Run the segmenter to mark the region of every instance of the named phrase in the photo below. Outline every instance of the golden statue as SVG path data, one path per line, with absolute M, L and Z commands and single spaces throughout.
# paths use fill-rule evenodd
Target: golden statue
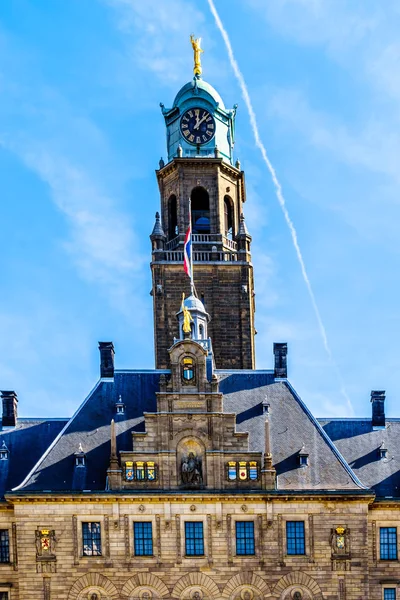
M 183 312 L 183 332 L 186 333 L 190 333 L 191 331 L 191 324 L 193 321 L 193 319 L 190 312 L 184 303 L 185 295 L 183 292 L 182 297 L 182 304 L 181 309 Z
M 193 71 L 195 76 L 199 76 L 202 74 L 201 59 L 200 54 L 204 52 L 201 48 L 201 38 L 194 39 L 193 33 L 190 37 L 190 39 L 194 52 L 194 67 Z

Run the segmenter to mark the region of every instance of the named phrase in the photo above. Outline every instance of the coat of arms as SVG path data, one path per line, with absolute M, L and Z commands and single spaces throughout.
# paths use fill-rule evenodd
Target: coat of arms
M 46 559 L 47 558 L 54 558 L 55 556 L 56 543 L 55 530 L 43 529 L 41 530 L 35 530 L 35 539 L 37 555 L 38 558 Z

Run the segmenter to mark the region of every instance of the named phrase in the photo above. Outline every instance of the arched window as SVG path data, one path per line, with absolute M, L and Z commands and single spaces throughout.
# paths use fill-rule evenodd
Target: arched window
M 191 212 L 193 233 L 200 234 L 210 234 L 210 219 L 209 196 L 206 190 L 202 187 L 196 187 L 192 190 L 191 197 Z
M 229 239 L 233 239 L 234 235 L 233 228 L 233 208 L 232 201 L 229 196 L 224 196 L 224 228 L 225 236 L 229 238 Z
M 175 195 L 171 195 L 168 201 L 168 221 L 169 225 L 168 236 L 169 240 L 175 238 L 178 233 L 177 218 L 177 200 Z
M 199 325 L 199 339 L 203 339 L 204 337 L 204 327 L 203 325 Z

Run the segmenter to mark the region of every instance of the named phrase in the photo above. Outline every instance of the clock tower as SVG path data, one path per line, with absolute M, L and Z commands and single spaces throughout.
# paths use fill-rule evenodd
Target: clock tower
M 190 281 L 183 269 L 183 243 L 191 216 L 192 230 L 193 278 L 197 295 L 211 318 L 208 328 L 216 369 L 251 369 L 255 368 L 254 329 L 254 285 L 250 251 L 251 239 L 245 224 L 243 208 L 246 199 L 244 175 L 239 162 L 233 159 L 236 107 L 227 110 L 219 93 L 201 78 L 201 67 L 199 59 L 200 42 L 191 38 L 195 54 L 194 78 L 180 89 L 170 109 L 161 104 L 166 126 L 168 162 L 160 161 L 160 168 L 156 171 L 160 192 L 161 216 L 158 212 L 151 237 L 152 247 L 152 290 L 154 310 L 154 328 L 156 368 L 168 368 L 168 349 L 179 335 L 177 315 L 180 305 L 182 292 L 190 295 Z

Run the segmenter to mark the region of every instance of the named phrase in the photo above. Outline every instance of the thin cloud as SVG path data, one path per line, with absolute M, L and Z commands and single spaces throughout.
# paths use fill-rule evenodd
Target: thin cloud
M 304 282 L 308 291 L 318 325 L 325 350 L 337 373 L 341 386 L 340 391 L 346 399 L 350 409 L 352 410 L 351 402 L 346 392 L 342 378 L 337 365 L 334 360 L 328 340 L 326 331 L 309 277 L 306 268 L 298 240 L 297 232 L 287 210 L 286 201 L 283 195 L 282 187 L 275 170 L 269 159 L 264 145 L 260 136 L 256 117 L 245 81 L 234 56 L 231 44 L 227 33 L 216 10 L 213 0 L 208 0 L 209 7 L 214 17 L 217 26 L 223 38 L 229 57 L 231 65 L 239 84 L 249 114 L 250 122 L 253 132 L 256 145 L 259 149 L 273 181 L 277 198 L 285 219 L 286 223 L 291 235 L 293 245 L 297 256 Z

